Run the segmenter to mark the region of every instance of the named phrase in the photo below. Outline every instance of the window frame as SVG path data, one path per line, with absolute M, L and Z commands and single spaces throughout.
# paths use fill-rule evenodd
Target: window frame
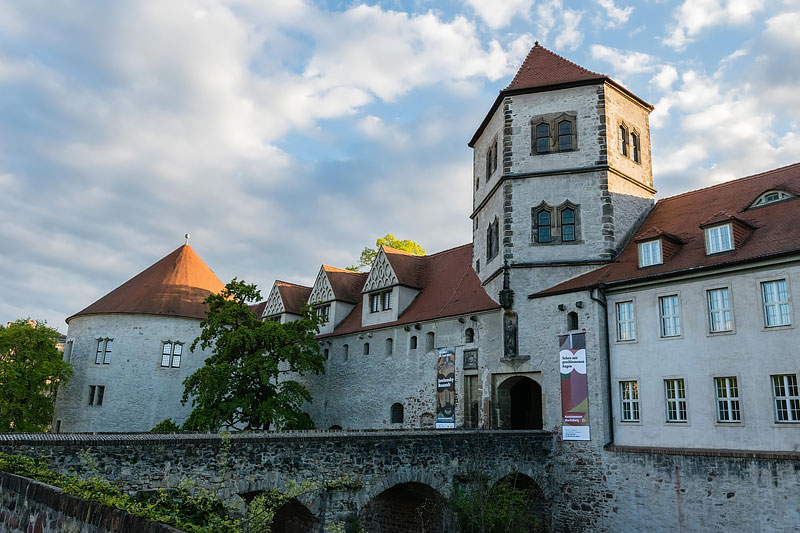
M 575 151 L 576 149 L 575 143 L 576 137 L 576 123 L 575 118 L 567 115 L 563 115 L 555 119 L 555 134 L 557 151 L 562 152 Z M 569 133 L 563 134 L 561 132 L 561 126 L 564 122 L 570 125 L 570 129 Z M 570 146 L 567 148 L 562 148 L 562 137 L 568 137 Z
M 772 389 L 774 418 L 774 423 L 780 425 L 800 423 L 800 389 L 798 383 L 797 373 L 780 373 L 778 374 L 770 374 L 770 384 Z M 786 401 L 784 409 L 788 418 L 781 421 L 779 402 Z M 779 397 L 775 378 L 781 378 L 781 385 L 785 393 Z M 793 388 L 795 394 L 791 394 Z
M 162 342 L 162 346 L 160 368 L 180 368 L 182 360 L 183 349 L 185 342 L 167 340 Z
M 636 308 L 634 299 L 627 299 L 629 300 L 616 301 L 614 306 L 615 320 L 617 333 L 616 338 L 616 343 L 629 343 L 637 340 L 636 331 Z M 628 338 L 622 338 L 622 332 L 621 325 L 623 321 L 620 317 L 620 309 L 622 305 L 627 305 L 630 304 L 630 313 L 631 317 L 624 320 L 625 323 L 631 325 L 632 336 Z M 626 327 L 626 329 L 626 335 L 628 332 Z
M 629 158 L 629 130 L 625 123 L 620 123 L 618 127 L 618 150 L 624 157 Z
M 761 300 L 763 326 L 765 330 L 771 330 L 792 327 L 792 301 L 789 281 L 788 276 L 758 280 L 759 291 Z M 765 287 L 771 284 L 777 284 L 783 282 L 786 299 L 768 303 L 766 300 Z M 781 317 L 780 307 L 784 305 L 787 307 L 788 322 L 784 323 L 770 324 L 768 308 L 774 306 L 778 317 Z
M 487 183 L 498 168 L 498 154 L 499 142 L 496 136 L 486 151 L 485 180 Z
M 742 424 L 741 393 L 740 381 L 737 375 L 729 375 L 725 376 L 713 376 L 716 418 L 716 423 L 724 425 L 738 424 Z M 729 417 L 732 413 L 736 413 L 736 419 L 723 420 L 721 407 L 724 404 Z M 724 389 L 726 396 L 720 396 L 720 380 L 724 380 Z M 730 386 L 730 380 L 733 380 L 733 387 Z
M 392 356 L 393 354 L 393 346 L 394 342 L 392 337 L 387 337 L 385 341 L 385 346 L 386 356 Z
M 399 402 L 395 402 L 390 408 L 390 424 L 403 424 L 405 417 L 405 410 L 403 404 Z M 398 414 L 399 412 L 399 416 L 395 416 Z M 396 419 L 399 418 L 399 420 Z
M 499 255 L 499 221 L 497 217 L 495 217 L 494 221 L 490 222 L 487 228 L 486 252 L 487 264 Z
M 370 313 L 376 313 L 380 312 L 381 300 L 381 293 L 378 292 L 370 294 Z
M 688 424 L 689 420 L 688 411 L 688 399 L 687 386 L 685 377 L 665 377 L 663 380 L 664 385 L 665 413 L 665 422 L 670 425 L 675 424 Z M 676 385 L 681 384 L 682 390 L 676 387 L 674 391 L 676 398 L 670 398 L 670 382 L 674 382 Z M 676 419 L 670 419 L 670 404 L 672 401 L 675 405 L 675 409 Z M 683 411 L 683 418 L 679 417 Z M 678 396 L 681 391 L 683 396 Z
M 418 347 L 418 339 L 416 335 L 413 335 L 409 337 L 409 350 L 416 350 Z
M 641 423 L 641 404 L 638 384 L 638 380 L 633 379 L 619 380 L 620 416 L 620 422 L 627 424 L 637 424 Z M 634 388 L 626 392 L 626 384 L 634 384 Z M 628 412 L 631 416 L 626 416 L 626 405 L 628 405 Z M 635 395 L 635 397 L 625 397 L 627 392 L 627 396 L 631 396 Z
M 657 295 L 657 302 L 659 318 L 659 338 L 664 339 L 671 339 L 683 337 L 682 311 L 681 306 L 681 297 L 680 293 L 674 292 Z M 677 313 L 665 315 L 662 303 L 664 300 L 674 298 L 677 300 Z M 664 326 L 665 324 L 665 319 L 672 319 L 672 327 L 675 328 L 675 320 L 677 320 L 677 333 L 670 334 L 668 335 Z
M 381 305 L 382 311 L 387 311 L 392 310 L 392 296 L 393 290 L 382 291 L 381 298 Z
M 641 135 L 635 128 L 630 134 L 630 159 L 636 163 L 641 163 Z
M 552 138 L 552 128 L 550 122 L 543 119 L 540 119 L 532 124 L 532 155 L 544 155 L 553 153 Z M 547 139 L 547 151 L 539 151 L 539 139 Z M 539 131 L 539 126 L 544 126 L 547 128 L 547 132 L 546 136 L 540 136 Z
M 706 256 L 714 255 L 734 250 L 735 246 L 733 231 L 731 222 L 720 224 L 705 228 L 704 229 L 706 252 Z M 720 231 L 720 249 L 712 252 L 712 235 L 714 231 Z M 722 229 L 727 228 L 728 240 L 729 248 L 724 248 L 722 244 Z
M 663 247 L 661 238 L 657 238 L 638 243 L 638 256 L 639 268 L 644 268 L 663 264 Z M 647 249 L 650 252 L 651 262 L 645 263 L 645 257 L 643 251 Z M 658 256 L 656 260 L 656 255 L 653 250 L 656 249 Z
M 706 327 L 707 335 L 718 335 L 731 334 L 735 333 L 735 324 L 733 296 L 733 292 L 730 285 L 723 285 L 704 288 L 705 294 L 707 316 Z M 727 291 L 728 307 L 721 307 L 715 310 L 712 306 L 711 293 L 720 291 Z M 723 313 L 727 311 L 729 315 L 728 321 L 730 327 L 727 329 L 714 329 L 714 312 Z

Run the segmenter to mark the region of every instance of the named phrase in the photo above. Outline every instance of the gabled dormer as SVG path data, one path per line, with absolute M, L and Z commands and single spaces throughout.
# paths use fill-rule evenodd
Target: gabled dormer
M 676 235 L 667 232 L 656 226 L 652 226 L 636 235 L 633 241 L 637 244 L 639 268 L 644 268 L 661 264 L 666 263 L 678 250 L 684 243 L 682 239 Z
M 749 223 L 727 212 L 721 211 L 701 223 L 700 227 L 704 232 L 706 248 L 706 256 L 729 251 L 740 248 L 755 228 Z
M 379 251 L 373 264 L 362 290 L 363 295 L 362 312 L 362 326 L 366 326 L 390 322 L 397 320 L 413 301 L 422 287 L 420 280 L 421 262 L 425 260 L 423 256 L 419 256 L 383 245 Z
M 265 320 L 273 320 L 282 323 L 290 322 L 298 319 L 302 317 L 302 309 L 308 301 L 312 288 L 300 285 L 277 280 L 274 284 L 265 305 L 261 318 Z
M 308 299 L 309 304 L 322 316 L 325 322 L 320 329 L 320 334 L 332 333 L 335 328 L 353 309 L 358 302 L 361 290 L 369 273 L 354 272 L 327 265 L 322 265 Z

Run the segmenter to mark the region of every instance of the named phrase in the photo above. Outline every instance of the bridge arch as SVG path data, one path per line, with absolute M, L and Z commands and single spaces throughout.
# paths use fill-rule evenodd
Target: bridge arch
M 359 521 L 362 528 L 371 533 L 415 533 L 421 531 L 432 533 L 447 533 L 457 530 L 457 520 L 447 500 L 443 495 L 428 484 L 412 481 L 397 484 L 372 497 L 359 511 Z

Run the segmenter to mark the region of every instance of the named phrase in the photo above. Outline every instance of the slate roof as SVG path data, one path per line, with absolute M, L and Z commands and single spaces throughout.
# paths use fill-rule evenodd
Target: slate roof
M 336 300 L 352 303 L 359 302 L 361 295 L 361 291 L 367 278 L 370 273 L 355 272 L 327 265 L 323 265 Z
M 68 318 L 67 322 L 78 316 L 97 314 L 118 313 L 162 315 L 195 318 L 205 318 L 207 307 L 202 301 L 210 294 L 220 292 L 224 287 L 223 283 L 195 252 L 189 245 L 183 245 L 168 255 L 76 314 Z
M 306 304 L 312 291 L 312 287 L 295 284 L 278 280 L 276 283 L 286 312 L 297 315 L 301 315 L 303 306 Z
M 800 163 L 791 165 L 667 198 L 658 201 L 630 242 L 614 262 L 597 270 L 582 275 L 530 296 L 535 297 L 576 291 L 601 284 L 615 284 L 673 275 L 706 268 L 713 268 L 787 254 L 800 252 L 800 198 L 796 198 L 751 209 L 750 205 L 762 194 L 770 190 L 782 190 L 800 197 Z M 710 224 L 721 223 L 729 220 L 739 223 L 744 230 L 741 239 L 734 250 L 706 256 L 704 227 Z M 638 242 L 659 235 L 669 236 L 678 241 L 676 249 L 662 264 L 642 268 L 638 266 Z
M 487 294 L 472 266 L 472 244 L 466 244 L 452 249 L 425 256 L 405 255 L 415 262 L 421 289 L 417 296 L 397 321 L 389 322 L 365 327 L 361 327 L 363 295 L 359 293 L 359 300 L 351 312 L 332 333 L 318 336 L 322 338 L 363 331 L 371 330 L 491 310 L 501 307 Z M 392 254 L 397 258 L 400 254 Z
M 543 47 L 537 41 L 530 51 L 517 73 L 511 82 L 505 89 L 501 90 L 490 110 L 468 144 L 470 148 L 474 146 L 504 97 L 516 94 L 553 90 L 584 85 L 608 83 L 614 86 L 644 106 L 652 110 L 653 106 L 631 92 L 623 86 L 606 75 L 591 71 L 572 62 L 562 56 Z

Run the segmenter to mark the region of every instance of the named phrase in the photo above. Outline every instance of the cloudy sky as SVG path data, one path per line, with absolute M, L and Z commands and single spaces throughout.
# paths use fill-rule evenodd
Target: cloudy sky
M 485 0 L 352 2 L 289 0 L 152 0 L 106 1 L 0 0 L 0 321 L 37 317 L 66 332 L 65 319 L 181 245 L 184 233 L 191 233 L 191 244 L 224 282 L 236 276 L 259 284 L 265 296 L 275 278 L 312 283 L 321 262 L 341 266 L 355 263 L 361 249 L 387 232 L 417 240 L 431 253 L 470 241 L 471 150 L 466 145 L 500 89 L 506 86 L 535 40 L 587 68 L 608 74 L 657 107 L 651 117 L 655 182 L 660 198 L 800 160 L 800 0 Z

